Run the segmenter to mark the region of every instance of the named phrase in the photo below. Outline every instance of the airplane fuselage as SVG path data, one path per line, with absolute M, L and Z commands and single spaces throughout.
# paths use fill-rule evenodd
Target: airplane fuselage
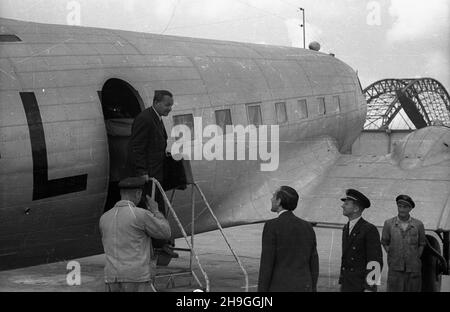
M 154 90 L 165 89 L 174 93 L 175 108 L 164 122 L 169 135 L 175 121 L 189 123 L 192 117 L 202 117 L 203 127 L 217 123 L 221 113 L 233 125 L 247 126 L 254 123 L 279 126 L 279 167 L 273 171 L 260 171 L 260 160 L 191 160 L 193 176 L 202 189 L 223 226 L 261 222 L 269 218 L 271 192 L 281 184 L 293 185 L 301 194 L 307 192 L 323 169 L 335 160 L 334 145 L 342 152 L 348 151 L 362 129 L 365 120 L 366 106 L 356 74 L 348 65 L 328 54 L 301 49 L 167 36 L 83 27 L 39 24 L 1 19 L 2 34 L 16 35 L 20 41 L 0 40 L 0 269 L 84 256 L 103 252 L 97 224 L 104 211 L 110 185 L 118 179 L 113 173 L 118 170 L 121 148 L 126 145 L 126 135 L 111 135 L 106 125 L 110 120 L 132 119 L 138 111 L 151 106 Z M 190 190 L 176 192 L 174 207 L 187 231 L 191 220 Z M 216 229 L 197 197 L 196 218 L 196 232 Z M 169 147 L 176 141 L 171 137 Z M 173 227 L 175 236 L 181 234 Z

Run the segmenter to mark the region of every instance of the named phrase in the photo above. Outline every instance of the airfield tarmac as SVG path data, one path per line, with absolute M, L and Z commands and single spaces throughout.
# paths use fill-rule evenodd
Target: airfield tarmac
M 66 281 L 66 275 L 69 271 L 66 267 L 68 262 L 61 262 L 0 272 L 0 291 L 59 292 L 104 292 L 103 274 L 104 262 L 104 254 L 89 257 L 77 259 L 81 267 L 81 286 L 69 286 Z M 195 249 L 210 281 L 210 292 L 239 292 L 244 291 L 244 276 L 222 237 L 218 231 L 195 235 Z M 261 247 L 261 239 L 263 224 L 256 224 L 229 228 L 224 230 L 233 248 L 240 258 L 248 274 L 249 280 L 249 292 L 255 292 L 258 279 L 259 265 Z M 341 246 L 341 230 L 315 228 L 320 264 L 320 272 L 318 287 L 318 292 L 334 292 L 339 291 L 338 279 L 340 266 Z M 156 284 L 159 291 L 192 291 L 197 288 L 196 284 L 188 286 L 192 278 L 180 276 L 175 279 L 175 288 L 171 287 L 167 288 L 168 278 L 159 278 Z M 173 259 L 168 268 L 159 268 L 159 272 L 166 272 L 170 270 L 180 270 L 189 266 L 189 253 L 179 252 L 181 258 Z M 387 270 L 385 268 L 382 273 L 382 284 L 378 291 L 385 291 Z M 185 239 L 176 239 L 176 247 L 186 247 Z M 202 282 L 202 276 L 197 268 L 197 275 Z

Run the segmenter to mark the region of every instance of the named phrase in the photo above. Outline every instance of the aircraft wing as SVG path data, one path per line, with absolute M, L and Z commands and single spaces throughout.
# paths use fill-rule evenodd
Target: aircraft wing
M 450 128 L 444 127 L 428 127 L 413 132 L 395 146 L 391 154 L 384 156 L 361 156 L 341 155 L 333 166 L 321 175 L 315 188 L 302 196 L 301 206 L 296 211 L 299 216 L 311 222 L 317 222 L 317 226 L 340 227 L 348 221 L 342 214 L 341 202 L 345 189 L 354 188 L 363 192 L 371 200 L 372 206 L 364 212 L 364 217 L 378 227 L 382 227 L 385 220 L 398 214 L 395 199 L 400 194 L 406 194 L 412 197 L 416 204 L 416 208 L 412 212 L 413 217 L 420 219 L 424 223 L 426 230 L 445 231 L 450 231 Z

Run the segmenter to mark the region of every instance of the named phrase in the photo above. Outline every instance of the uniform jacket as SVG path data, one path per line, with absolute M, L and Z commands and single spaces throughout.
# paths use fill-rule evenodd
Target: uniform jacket
M 382 252 L 379 233 L 376 227 L 372 224 L 361 218 L 355 225 L 349 236 L 349 222 L 344 226 L 342 238 L 342 250 L 341 269 L 339 281 L 342 291 L 348 291 L 357 292 L 366 290 L 376 291 L 377 285 L 369 285 L 366 280 L 368 274 L 372 272 L 374 268 L 367 269 L 367 265 L 372 261 L 377 261 L 380 265 L 380 274 L 381 272 L 383 263 Z
M 141 176 L 147 173 L 150 177 L 154 177 L 162 183 L 164 178 L 164 162 L 166 153 L 167 141 L 167 135 L 163 123 L 153 108 L 149 107 L 140 113 L 133 122 L 131 136 L 128 144 L 127 157 L 127 176 Z
M 319 267 L 318 255 L 316 248 L 316 238 L 315 233 L 311 225 L 307 222 L 295 216 L 290 210 L 281 214 L 278 218 L 267 221 L 264 227 L 262 239 L 262 251 L 261 255 L 258 287 L 258 291 L 283 292 L 315 291 L 318 277 Z
M 382 244 L 389 247 L 388 257 L 387 258 L 389 269 L 390 270 L 421 273 L 421 256 L 419 252 L 420 247 L 424 247 L 426 244 L 426 237 L 423 223 L 419 220 L 410 217 L 406 231 L 403 231 L 400 226 L 400 222 L 397 217 L 385 221 L 382 233 Z
M 105 273 L 105 282 L 109 283 L 114 282 L 145 282 L 150 281 L 154 274 L 155 262 L 152 252 L 151 237 L 159 239 L 169 239 L 171 234 L 169 223 L 160 212 L 153 213 L 149 211 L 135 206 L 132 202 L 123 200 L 117 203 L 112 209 L 103 214 L 100 220 L 100 228 L 104 250 L 106 258 Z

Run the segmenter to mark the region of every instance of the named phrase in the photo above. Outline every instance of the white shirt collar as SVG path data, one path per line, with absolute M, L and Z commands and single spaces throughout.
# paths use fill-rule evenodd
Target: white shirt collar
M 162 121 L 162 118 L 156 110 L 153 105 L 151 106 L 160 120 Z
M 349 232 L 350 234 L 352 230 L 356 224 L 362 217 L 362 216 L 359 217 L 350 221 L 349 222 Z
M 283 209 L 277 212 L 278 214 L 279 217 L 282 213 L 289 211 L 287 210 Z

